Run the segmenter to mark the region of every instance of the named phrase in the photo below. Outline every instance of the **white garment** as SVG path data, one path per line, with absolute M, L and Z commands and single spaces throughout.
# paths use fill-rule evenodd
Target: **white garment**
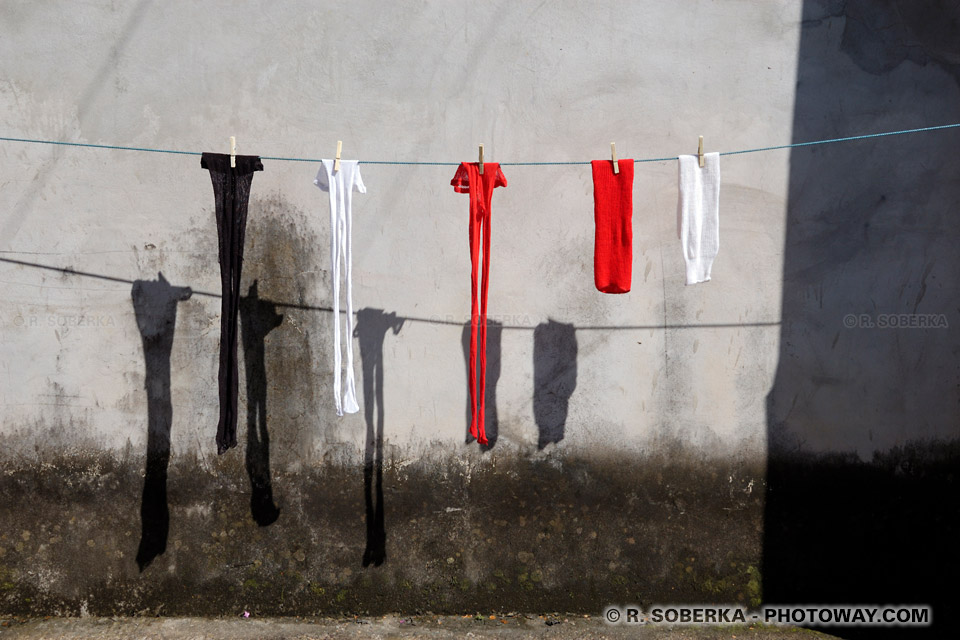
M 679 195 L 677 215 L 677 233 L 681 241 L 686 267 L 686 285 L 710 281 L 713 261 L 719 250 L 719 197 L 720 181 L 719 152 L 704 154 L 704 167 L 700 168 L 698 155 L 679 155 Z
M 353 325 L 352 282 L 352 192 L 367 193 L 360 174 L 358 160 L 341 160 L 339 172 L 333 172 L 334 161 L 324 159 L 314 182 L 320 189 L 329 193 L 331 242 L 331 276 L 333 288 L 334 353 L 334 391 L 337 416 L 360 411 L 356 397 L 352 342 Z M 346 381 L 341 404 L 341 338 L 339 317 L 340 313 L 340 267 L 341 257 L 345 265 L 346 305 Z

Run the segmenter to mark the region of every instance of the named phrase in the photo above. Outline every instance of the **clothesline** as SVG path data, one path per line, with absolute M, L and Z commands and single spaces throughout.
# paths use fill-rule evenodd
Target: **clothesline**
M 354 317 L 351 290 L 351 192 L 367 192 L 358 168 L 359 164 L 459 166 L 451 184 L 456 192 L 470 194 L 471 319 L 463 323 L 468 355 L 469 400 L 471 409 L 470 436 L 481 445 L 488 445 L 485 429 L 487 329 L 508 328 L 489 318 L 487 310 L 490 252 L 490 206 L 493 188 L 508 186 L 501 170 L 484 172 L 482 144 L 479 149 L 480 164 L 471 163 L 340 160 L 340 142 L 335 163 L 318 159 L 265 156 L 235 156 L 235 139 L 231 137 L 231 156 L 184 151 L 60 141 L 0 137 L 2 141 L 64 146 L 201 156 L 200 166 L 210 172 L 215 200 L 222 288 L 219 384 L 220 412 L 216 441 L 219 455 L 237 445 L 237 346 L 242 294 L 240 287 L 247 205 L 253 172 L 264 170 L 263 160 L 321 163 L 315 184 L 330 195 L 332 276 L 334 375 L 332 383 L 337 416 L 358 412 L 353 361 Z M 632 205 L 633 163 L 679 161 L 678 235 L 684 254 L 686 285 L 711 281 L 711 267 L 719 245 L 719 155 L 733 155 L 956 128 L 960 123 L 951 124 L 725 152 L 704 154 L 701 136 L 698 162 L 689 156 L 635 159 L 618 172 L 615 150 L 611 144 L 613 162 L 502 162 L 501 166 L 535 166 L 592 165 L 596 227 L 594 257 L 594 282 L 598 291 L 615 294 L 631 291 L 632 261 Z M 340 260 L 345 264 L 346 299 L 345 330 L 341 332 L 340 307 Z M 373 324 L 397 333 L 407 318 L 393 314 Z M 568 324 L 556 335 L 576 346 L 574 325 Z M 190 288 L 171 287 L 165 282 L 167 292 L 176 292 L 176 299 L 185 300 L 194 293 Z M 147 289 L 141 281 L 133 281 L 134 306 Z M 447 325 L 455 323 L 455 319 L 421 318 L 416 321 Z M 71 275 L 99 277 L 95 274 L 53 267 Z M 358 332 L 364 317 L 383 317 L 382 311 L 371 316 L 357 311 Z M 258 302 L 274 309 L 282 304 L 262 299 Z M 259 299 L 254 285 L 247 298 Z M 0 259 L 27 267 L 26 261 Z M 522 325 L 509 325 L 511 329 L 531 329 Z M 535 342 L 542 323 L 533 329 Z M 755 324 L 773 328 L 777 322 Z M 346 348 L 341 347 L 341 337 L 346 336 Z M 210 291 L 195 294 L 213 297 Z M 732 326 L 720 322 L 714 328 Z M 272 318 L 283 320 L 274 310 Z M 107 276 L 113 282 L 126 280 Z
M 740 150 L 720 152 L 719 156 L 727 156 L 828 144 L 948 129 L 960 127 L 960 123 L 867 134 Z M 0 137 L 0 141 L 89 148 L 200 156 L 203 152 L 186 151 L 154 148 L 136 147 L 22 138 Z M 359 164 L 374 165 L 436 166 L 458 166 L 460 162 L 396 161 L 382 161 L 360 160 Z M 583 166 L 590 165 L 590 161 L 553 161 L 549 162 L 500 162 L 500 166 Z M 309 158 L 270 156 L 259 156 L 261 160 L 319 163 L 320 158 Z M 678 156 L 634 159 L 635 163 L 678 161 Z

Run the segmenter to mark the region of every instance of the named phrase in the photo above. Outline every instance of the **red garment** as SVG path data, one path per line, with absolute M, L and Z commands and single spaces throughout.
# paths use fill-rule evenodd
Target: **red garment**
M 599 291 L 607 293 L 625 293 L 630 291 L 632 268 L 632 193 L 634 173 L 634 163 L 632 159 L 619 159 L 619 174 L 614 174 L 612 162 L 608 160 L 595 160 L 591 162 L 594 185 L 595 217 L 595 285 Z
M 466 193 L 470 194 L 469 209 L 469 237 L 472 268 L 471 273 L 472 296 L 471 309 L 471 334 L 469 372 L 470 404 L 472 411 L 470 433 L 482 446 L 488 443 L 485 431 L 485 409 L 484 405 L 486 373 L 487 302 L 489 272 L 491 200 L 494 187 L 507 187 L 507 181 L 498 163 L 484 163 L 482 176 L 479 172 L 478 163 L 461 163 L 451 183 L 457 193 Z M 482 279 L 480 283 L 480 293 L 479 314 L 477 295 L 482 233 Z M 478 328 L 480 341 L 480 365 L 479 388 L 477 390 L 477 344 Z

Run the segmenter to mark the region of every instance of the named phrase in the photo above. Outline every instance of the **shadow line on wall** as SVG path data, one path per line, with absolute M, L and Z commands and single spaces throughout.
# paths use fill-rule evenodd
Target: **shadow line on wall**
M 694 329 L 761 327 L 781 327 L 781 321 L 759 321 L 757 322 L 708 323 L 674 324 L 616 325 L 592 325 L 576 326 L 577 331 L 601 331 L 648 330 L 667 329 L 671 330 Z M 133 280 L 106 275 L 8 258 L 0 258 L 1 262 L 27 267 L 49 270 L 69 275 L 92 278 L 126 284 L 134 284 Z M 463 320 L 443 319 L 426 317 L 396 316 L 406 322 L 462 327 Z M 272 303 L 278 308 L 284 308 L 333 313 L 332 307 L 296 304 L 278 301 Z M 499 327 L 504 330 L 524 330 L 533 331 L 537 327 L 528 325 L 508 325 L 504 324 Z M 220 298 L 221 294 L 193 289 L 193 296 Z

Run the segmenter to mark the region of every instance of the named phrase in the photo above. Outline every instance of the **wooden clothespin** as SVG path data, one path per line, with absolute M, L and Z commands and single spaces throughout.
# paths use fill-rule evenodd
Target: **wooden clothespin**
M 339 171 L 340 167 L 341 154 L 342 150 L 342 141 L 337 140 L 337 149 L 335 158 L 334 163 L 334 172 Z
M 698 153 L 699 163 L 699 167 L 703 168 L 704 166 L 703 139 L 702 134 L 699 138 Z
M 478 164 L 479 170 L 479 174 L 482 175 L 484 170 L 484 147 L 483 143 L 479 143 L 479 160 Z
M 619 174 L 619 168 L 616 150 L 615 142 L 611 142 L 611 159 L 613 167 L 614 174 Z
M 230 136 L 230 165 L 232 169 L 236 167 L 236 136 Z

